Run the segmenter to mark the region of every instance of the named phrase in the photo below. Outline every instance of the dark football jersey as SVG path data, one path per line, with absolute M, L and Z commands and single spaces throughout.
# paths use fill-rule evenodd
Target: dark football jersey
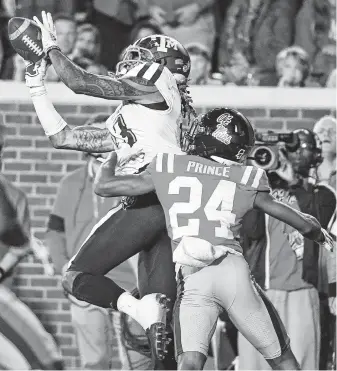
M 265 171 L 253 166 L 245 166 L 233 163 L 224 164 L 200 157 L 194 156 L 159 153 L 146 170 L 151 174 L 158 197 L 164 209 L 169 234 L 174 244 L 178 244 L 183 236 L 193 236 L 207 241 L 214 245 L 224 245 L 241 252 L 241 248 L 239 244 L 241 221 L 245 213 L 253 207 L 255 197 L 258 191 L 270 192 L 269 184 Z

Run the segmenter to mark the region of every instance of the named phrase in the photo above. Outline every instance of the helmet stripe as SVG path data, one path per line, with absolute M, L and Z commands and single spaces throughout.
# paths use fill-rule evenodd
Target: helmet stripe
M 141 64 L 139 65 L 134 67 L 125 74 L 124 76 L 129 76 L 127 77 L 134 76 L 138 76 L 139 70 L 141 70 L 143 68 L 143 64 Z
M 150 80 L 154 85 L 157 80 L 158 80 L 161 75 L 163 71 L 163 67 L 162 65 L 158 65 L 158 67 L 156 71 Z
M 147 70 L 150 68 L 151 64 L 152 63 L 147 63 L 145 64 L 144 64 L 142 68 L 141 68 L 137 74 L 137 77 L 143 77 Z
M 148 69 L 144 74 L 143 76 L 146 80 L 150 80 L 152 78 L 158 67 L 158 64 L 156 63 L 151 63 L 149 68 Z

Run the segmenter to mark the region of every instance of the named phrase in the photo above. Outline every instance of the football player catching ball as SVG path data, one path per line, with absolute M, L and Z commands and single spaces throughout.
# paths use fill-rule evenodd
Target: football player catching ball
M 40 122 L 46 134 L 55 148 L 78 150 L 86 152 L 105 152 L 116 151 L 122 174 L 132 174 L 142 171 L 152 160 L 158 152 L 163 151 L 175 154 L 181 153 L 180 140 L 183 115 L 188 117 L 194 112 L 187 89 L 187 80 L 190 70 L 190 58 L 184 47 L 174 39 L 163 35 L 155 35 L 140 39 L 126 49 L 123 59 L 116 67 L 116 76 L 104 76 L 88 73 L 76 65 L 63 54 L 58 47 L 55 29 L 51 15 L 42 12 L 42 23 L 35 16 L 34 19 L 41 29 L 44 51 L 63 82 L 76 93 L 89 95 L 106 99 L 123 101 L 107 121 L 105 129 L 77 127 L 72 130 L 55 109 L 48 97 L 44 84 L 46 60 L 27 67 L 26 84 L 29 88 L 33 103 Z M 170 242 L 167 234 L 163 210 L 155 194 L 151 192 L 132 200 L 128 199 L 129 207 L 106 215 L 98 224 L 71 262 L 63 278 L 63 285 L 66 290 L 78 299 L 106 308 L 111 307 L 127 313 L 140 323 L 148 333 L 154 355 L 157 360 L 163 358 L 167 344 L 166 333 L 166 307 L 175 303 L 176 289 Z M 140 259 L 146 273 L 139 275 L 139 290 L 142 297 L 139 301 L 103 275 L 113 268 L 141 251 Z M 165 367 L 172 369 L 176 365 L 168 363 Z M 167 302 L 165 298 L 171 299 L 171 304 Z

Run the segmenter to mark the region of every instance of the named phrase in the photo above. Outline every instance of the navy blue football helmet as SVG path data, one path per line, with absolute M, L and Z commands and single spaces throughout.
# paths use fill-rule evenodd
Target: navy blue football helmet
M 237 110 L 229 108 L 215 108 L 205 114 L 198 116 L 191 126 L 189 130 L 185 135 L 183 141 L 183 150 L 190 154 L 196 155 L 208 158 L 214 155 L 228 160 L 241 163 L 246 159 L 255 143 L 255 136 L 253 128 L 249 120 Z

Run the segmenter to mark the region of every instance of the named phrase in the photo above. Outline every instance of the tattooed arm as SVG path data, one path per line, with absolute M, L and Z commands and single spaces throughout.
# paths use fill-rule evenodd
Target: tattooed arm
M 60 149 L 70 149 L 88 152 L 109 152 L 115 149 L 114 143 L 114 139 L 106 127 L 104 129 L 92 126 L 79 126 L 73 129 L 72 130 L 56 110 L 52 102 L 48 97 L 47 92 L 44 86 L 39 87 L 30 88 L 30 92 L 35 110 L 46 135 L 50 140 L 54 147 Z
M 58 75 L 65 85 L 78 94 L 84 94 L 111 100 L 133 100 L 143 104 L 160 103 L 164 101 L 164 99 L 153 82 L 141 77 L 133 76 L 126 79 L 93 74 L 87 72 L 75 64 L 57 49 L 52 49 L 48 54 L 52 62 L 54 68 Z
M 49 136 L 49 138 L 53 146 L 58 149 L 70 149 L 92 153 L 97 153 L 110 152 L 116 149 L 115 147 L 113 139 L 109 130 L 105 128 L 103 129 L 95 127 L 85 126 L 81 126 L 71 129 L 67 125 L 65 128 L 56 134 Z

